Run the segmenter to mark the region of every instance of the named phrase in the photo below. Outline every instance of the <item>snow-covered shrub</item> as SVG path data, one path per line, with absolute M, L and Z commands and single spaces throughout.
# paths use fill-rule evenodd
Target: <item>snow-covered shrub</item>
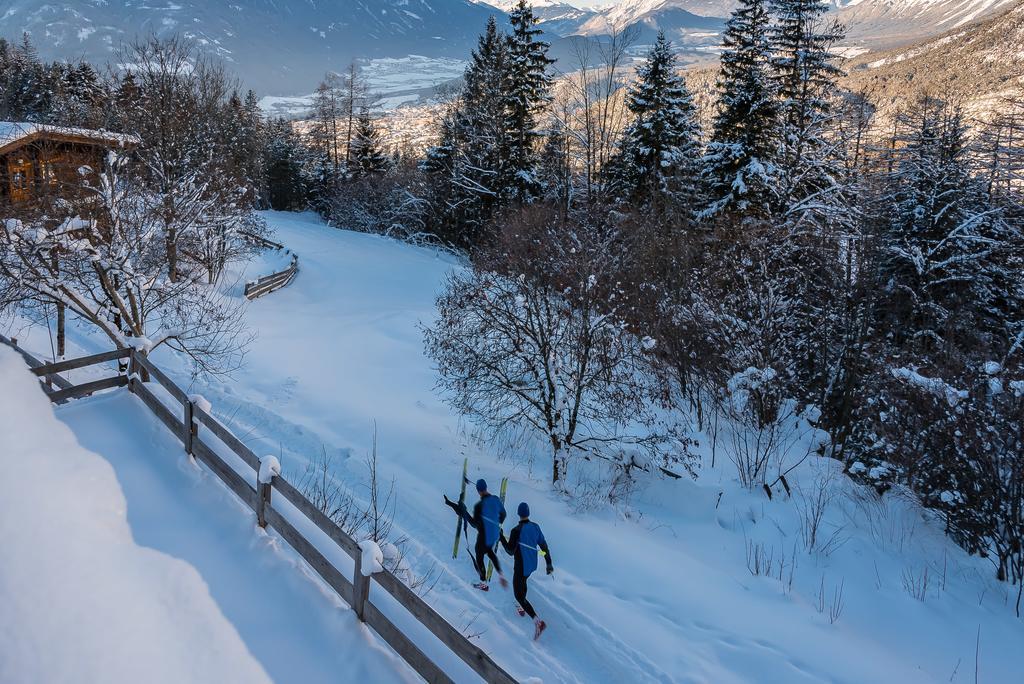
M 719 407 L 725 419 L 720 425 L 720 439 L 736 469 L 739 481 L 744 487 L 770 486 L 781 479 L 809 456 L 816 443 L 814 438 L 816 431 L 807 418 L 817 416 L 812 407 L 800 408 L 794 400 L 785 398 L 777 373 L 772 368 L 760 369 L 750 367 L 732 377 L 719 395 Z
M 340 228 L 384 235 L 410 241 L 421 241 L 425 236 L 425 215 L 427 208 L 424 201 L 416 197 L 421 181 L 419 171 L 403 166 L 384 173 L 363 176 L 339 182 L 331 195 L 322 202 L 321 212 L 331 224 Z
M 24 221 L 7 221 L 0 225 L 0 306 L 42 301 L 54 302 L 87 323 L 95 326 L 119 349 L 141 343 L 146 352 L 165 345 L 190 356 L 198 371 L 225 372 L 236 369 L 250 336 L 244 329 L 241 306 L 205 283 L 207 268 L 177 257 L 177 248 L 210 219 L 208 202 L 195 194 L 197 189 L 175 184 L 163 191 L 153 188 L 146 169 L 111 151 L 105 171 L 97 177 L 97 186 L 85 189 L 92 201 L 92 217 L 70 217 L 54 224 L 48 218 L 26 216 Z M 182 214 L 170 217 L 166 206 L 171 201 Z
M 358 524 L 361 516 L 351 492 L 337 481 L 334 474 L 334 458 L 326 452 L 326 448 L 322 447 L 321 452 L 308 462 L 302 474 L 296 479 L 295 486 L 313 505 L 343 530 L 351 534 Z
M 825 518 L 833 503 L 836 495 L 835 480 L 831 470 L 826 468 L 819 472 L 809 485 L 797 485 L 795 489 L 796 495 L 794 499 L 800 523 L 800 538 L 805 550 L 810 553 L 819 552 L 825 556 L 830 555 L 845 542 L 842 526 L 826 527 Z
M 949 534 L 968 551 L 992 559 L 998 578 L 1024 587 L 1024 483 L 1024 400 L 1002 389 L 982 367 L 972 376 L 959 381 L 969 383 L 966 388 L 923 372 L 889 374 L 890 379 L 873 386 L 874 395 L 854 437 L 859 459 L 847 467 L 850 475 L 883 491 L 893 483 L 903 483 L 927 506 L 944 517 Z

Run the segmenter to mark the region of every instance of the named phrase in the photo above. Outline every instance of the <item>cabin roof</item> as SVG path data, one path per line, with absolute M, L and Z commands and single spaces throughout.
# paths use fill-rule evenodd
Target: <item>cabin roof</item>
M 133 147 L 141 143 L 140 137 L 134 135 L 117 133 L 101 130 L 50 125 L 27 122 L 0 122 L 0 155 L 40 139 L 50 139 L 65 142 L 99 145 L 110 147 Z

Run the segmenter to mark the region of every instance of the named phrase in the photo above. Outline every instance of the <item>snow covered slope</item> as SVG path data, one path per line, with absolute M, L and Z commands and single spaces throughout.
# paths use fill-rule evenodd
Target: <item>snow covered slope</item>
M 153 34 L 160 36 L 179 34 L 196 42 L 200 48 L 222 59 L 250 86 L 271 94 L 288 95 L 309 92 L 328 69 L 342 70 L 352 58 L 399 57 L 415 54 L 433 57 L 465 57 L 494 9 L 464 0 L 312 0 L 294 1 L 262 0 L 181 0 L 152 2 L 148 0 L 84 0 L 58 4 L 45 0 L 7 0 L 0 4 L 0 35 L 16 41 L 28 31 L 43 58 L 85 58 L 100 64 L 113 60 L 120 43 Z
M 269 682 L 267 674 L 219 608 L 199 573 L 187 562 L 139 545 L 126 516 L 126 501 L 110 464 L 79 445 L 71 430 L 55 418 L 50 403 L 18 354 L 0 345 L 0 540 L 4 549 L 0 557 L 0 681 L 7 682 Z
M 877 49 L 882 49 L 923 37 L 935 35 L 1005 10 L 1015 5 L 1020 0 L 831 0 L 835 15 L 847 28 L 847 43 Z M 702 30 L 716 30 L 737 6 L 735 0 L 622 0 L 603 9 L 580 25 L 578 32 L 584 35 L 600 35 L 610 25 L 621 27 L 635 25 L 650 32 L 663 29 L 679 43 L 687 36 L 690 44 L 697 44 L 693 34 Z
M 354 613 L 301 573 L 295 556 L 254 526 L 253 517 L 217 480 L 186 461 L 179 442 L 134 397 L 123 390 L 79 401 L 53 410 L 19 355 L 0 345 L 0 535 L 4 550 L 0 557 L 0 682 L 209 683 L 278 681 L 312 684 L 346 681 L 397 683 L 416 681 L 410 669 L 355 620 Z
M 872 48 L 886 48 L 898 43 L 940 34 L 985 17 L 1005 11 L 1018 4 L 1021 0 L 840 0 L 839 19 L 849 28 L 849 40 Z
M 623 30 L 630 27 L 638 32 L 638 42 L 652 44 L 658 31 L 663 31 L 679 47 L 708 47 L 718 45 L 720 41 L 719 33 L 724 26 L 725 18 L 702 13 L 716 10 L 717 6 L 709 6 L 702 2 L 697 8 L 690 0 L 627 0 L 604 9 L 580 25 L 577 31 L 580 35 L 597 36 L 608 34 L 613 29 Z
M 800 495 L 775 501 L 737 487 L 731 465 L 721 452 L 713 469 L 708 451 L 698 482 L 658 482 L 640 493 L 629 508 L 580 510 L 551 494 L 542 457 L 535 471 L 508 453 L 479 447 L 464 435 L 462 424 L 433 392 L 434 371 L 423 355 L 418 323 L 433 320 L 433 298 L 448 271 L 462 266 L 453 258 L 378 237 L 328 229 L 305 216 L 270 214 L 278 238 L 302 256 L 302 271 L 291 286 L 251 305 L 248 320 L 259 331 L 245 370 L 231 385 L 214 383 L 199 389 L 263 451 L 283 449 L 283 466 L 294 470 L 323 448 L 336 459 L 338 474 L 357 493 L 363 490 L 374 422 L 383 477 L 396 480 L 396 525 L 412 540 L 409 559 L 419 573 L 433 566 L 445 569 L 428 599 L 452 620 L 479 635 L 480 643 L 517 676 L 538 676 L 546 682 L 918 682 L 971 681 L 976 632 L 982 630 L 981 668 L 985 681 L 1012 681 L 1024 666 L 1024 653 L 1011 645 L 1024 638 L 1024 626 L 1004 603 L 1008 589 L 993 580 L 990 566 L 959 551 L 915 507 L 894 497 L 880 502 L 842 478 L 834 461 L 812 461 L 796 475 L 795 485 L 809 497 L 821 481 L 830 499 L 823 528 L 843 542 L 833 553 L 809 553 L 800 545 Z M 510 504 L 528 500 L 551 545 L 556 573 L 532 579 L 531 599 L 550 627 L 538 644 L 529 643 L 530 626 L 513 612 L 511 595 L 496 589 L 485 595 L 470 589 L 470 561 L 450 558 L 452 520 L 440 493 L 455 494 L 463 455 L 471 458 L 471 479 L 510 477 Z M 747 561 L 757 548 L 773 558 L 773 577 L 751 574 Z M 926 568 L 933 579 L 922 602 L 908 593 L 905 578 L 920 577 Z M 831 625 L 828 612 L 840 591 L 841 616 Z
M 847 66 L 849 87 L 871 93 L 883 115 L 890 115 L 905 105 L 909 83 L 916 92 L 929 92 L 958 99 L 970 108 L 973 114 L 984 120 L 993 111 L 1006 105 L 1000 100 L 1024 84 L 1024 1 L 1019 3 L 1011 10 L 948 32 L 941 36 L 880 53 L 871 53 L 855 59 Z
M 423 354 L 419 324 L 434 319 L 433 300 L 449 271 L 464 267 L 455 257 L 377 237 L 326 228 L 310 216 L 271 213 L 266 216 L 282 242 L 301 255 L 301 272 L 289 287 L 249 304 L 248 320 L 259 336 L 247 356 L 247 367 L 230 380 L 198 381 L 193 388 L 212 400 L 213 410 L 259 453 L 280 453 L 285 472 L 300 472 L 310 459 L 324 452 L 334 460 L 336 476 L 358 497 L 366 496 L 366 459 L 376 425 L 380 480 L 396 483 L 395 530 L 409 539 L 407 559 L 420 576 L 434 569 L 437 582 L 425 598 L 519 678 L 537 677 L 546 682 L 774 683 L 973 682 L 976 656 L 980 682 L 1014 682 L 1024 670 L 1024 623 L 1013 616 L 1010 588 L 995 581 L 989 561 L 969 557 L 947 540 L 937 522 L 900 496 L 879 497 L 843 477 L 836 462 L 812 457 L 793 473 L 793 497 L 768 498 L 737 485 L 733 466 L 720 446 L 713 466 L 709 438 L 701 434 L 699 479 L 649 482 L 627 505 L 612 508 L 593 498 L 582 507 L 551 493 L 546 460 L 506 448 L 482 447 L 466 436 L 464 423 L 434 393 L 435 372 Z M 538 643 L 531 642 L 532 626 L 513 612 L 512 597 L 495 586 L 487 595 L 471 588 L 472 570 L 466 555 L 451 559 L 453 519 L 440 494 L 456 495 L 463 457 L 470 457 L 470 476 L 495 482 L 508 475 L 510 507 L 527 500 L 551 547 L 555 574 L 531 578 L 530 599 L 550 626 Z M 823 503 L 820 543 L 808 551 L 803 518 L 820 493 Z M 102 426 L 91 431 L 87 420 L 66 418 L 87 444 L 103 444 Z M 187 384 L 186 363 L 162 350 L 156 360 Z M 38 350 L 48 349 L 46 329 L 17 332 Z M 91 339 L 78 334 L 74 342 L 93 352 Z

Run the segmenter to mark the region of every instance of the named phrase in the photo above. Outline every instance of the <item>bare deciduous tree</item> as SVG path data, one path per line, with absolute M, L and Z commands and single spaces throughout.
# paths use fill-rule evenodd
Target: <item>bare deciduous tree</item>
M 247 341 L 240 310 L 213 287 L 192 278 L 169 278 L 168 255 L 162 235 L 167 225 L 162 195 L 152 193 L 148 184 L 126 160 L 111 153 L 106 171 L 99 176 L 99 187 L 85 189 L 94 195 L 93 217 L 72 216 L 57 223 L 37 215 L 26 214 L 23 218 L 7 218 L 0 226 L 0 291 L 5 305 L 17 305 L 26 301 L 54 302 L 100 329 L 118 349 L 133 346 L 148 351 L 163 344 L 190 355 L 199 371 L 224 372 L 238 367 Z M 60 253 L 59 269 L 53 254 Z M 191 209 L 199 217 L 201 207 Z
M 628 253 L 625 237 L 612 227 L 592 220 L 567 221 L 559 213 L 536 206 L 508 221 L 496 245 L 476 258 L 472 270 L 453 274 L 438 301 L 439 321 L 425 330 L 427 354 L 438 364 L 442 386 L 451 405 L 494 435 L 523 429 L 542 437 L 550 449 L 552 482 L 562 488 L 569 462 L 578 457 L 603 459 L 622 471 L 672 467 L 685 461 L 685 448 L 674 451 L 665 432 L 655 429 L 653 410 L 658 391 L 648 372 L 648 357 L 654 341 L 630 328 L 631 305 L 624 279 L 623 255 Z

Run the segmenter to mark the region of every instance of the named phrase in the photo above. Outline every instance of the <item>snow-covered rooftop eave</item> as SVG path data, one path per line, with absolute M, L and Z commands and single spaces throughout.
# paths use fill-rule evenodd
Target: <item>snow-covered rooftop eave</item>
M 88 144 L 99 144 L 115 147 L 133 147 L 141 143 L 141 139 L 135 135 L 118 133 L 100 130 L 40 124 L 25 122 L 0 122 L 0 154 L 48 136 L 59 137 L 66 140 Z

